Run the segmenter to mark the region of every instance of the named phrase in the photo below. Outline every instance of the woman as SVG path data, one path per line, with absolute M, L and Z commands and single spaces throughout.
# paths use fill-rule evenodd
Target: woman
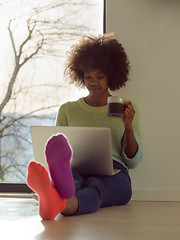
M 75 126 L 98 127 L 107 127 L 111 129 L 112 136 L 113 160 L 114 168 L 121 170 L 113 176 L 89 176 L 91 177 L 83 176 L 74 170 L 71 171 L 69 163 L 72 155 L 72 150 L 67 138 L 61 134 L 52 137 L 48 142 L 46 146 L 46 156 L 52 180 L 51 183 L 46 170 L 42 165 L 34 161 L 29 164 L 27 180 L 28 185 L 38 194 L 40 203 L 40 216 L 44 219 L 54 219 L 59 212 L 65 215 L 75 215 L 95 212 L 101 207 L 126 204 L 130 199 L 132 194 L 131 181 L 128 172 L 128 168 L 135 168 L 141 159 L 142 153 L 140 142 L 139 118 L 136 106 L 129 101 L 124 101 L 125 107 L 123 118 L 115 118 L 107 116 L 107 100 L 110 95 L 109 89 L 112 91 L 119 89 L 127 83 L 129 71 L 129 62 L 126 54 L 121 44 L 110 34 L 104 34 L 103 36 L 93 37 L 84 37 L 75 45 L 71 49 L 68 56 L 65 71 L 65 76 L 79 86 L 87 88 L 89 95 L 74 102 L 68 102 L 62 105 L 59 110 L 56 121 L 56 126 Z M 40 181 L 39 177 L 40 171 L 43 176 Z

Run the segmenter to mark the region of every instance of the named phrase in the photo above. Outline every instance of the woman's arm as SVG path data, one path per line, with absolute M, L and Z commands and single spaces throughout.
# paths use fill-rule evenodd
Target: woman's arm
M 138 145 L 135 138 L 134 133 L 133 127 L 132 124 L 135 113 L 134 107 L 133 106 L 131 102 L 128 102 L 124 101 L 125 105 L 125 109 L 124 114 L 123 121 L 125 129 L 125 154 L 126 154 L 128 158 L 133 158 L 135 155 L 138 149 Z
M 128 129 L 125 129 L 125 153 L 128 158 L 133 158 L 135 155 L 138 149 L 138 145 L 135 138 L 134 133 L 132 128 L 132 130 Z

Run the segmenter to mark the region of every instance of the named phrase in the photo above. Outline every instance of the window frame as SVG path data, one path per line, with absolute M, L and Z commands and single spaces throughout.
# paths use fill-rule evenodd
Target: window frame
M 28 186 L 26 183 L 0 183 L 0 194 L 3 193 L 33 193 L 33 192 Z M 106 33 L 106 0 L 103 0 L 104 4 L 102 5 L 104 5 L 103 12 L 103 33 Z

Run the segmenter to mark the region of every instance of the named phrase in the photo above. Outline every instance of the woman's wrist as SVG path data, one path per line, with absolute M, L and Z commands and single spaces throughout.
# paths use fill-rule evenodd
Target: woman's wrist
M 131 124 L 130 126 L 126 126 L 125 128 L 125 132 L 128 133 L 133 133 L 134 135 L 133 130 L 133 128 Z

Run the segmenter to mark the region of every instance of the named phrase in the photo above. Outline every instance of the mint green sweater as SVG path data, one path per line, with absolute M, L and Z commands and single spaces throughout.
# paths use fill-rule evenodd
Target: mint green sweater
M 123 122 L 121 118 L 111 117 L 107 117 L 107 106 L 99 107 L 94 107 L 90 106 L 84 102 L 83 97 L 78 100 L 73 102 L 68 102 L 60 106 L 57 116 L 56 123 L 57 126 L 71 126 L 94 127 L 105 127 L 111 129 L 112 139 L 112 149 L 113 157 L 112 155 L 113 160 L 120 162 L 124 166 L 128 168 L 135 168 L 140 161 L 142 156 L 141 141 L 139 125 L 139 115 L 137 107 L 133 102 L 133 105 L 136 112 L 133 121 L 133 128 L 135 137 L 138 144 L 138 150 L 136 154 L 133 158 L 129 159 L 126 155 L 124 150 L 125 148 L 125 142 L 123 137 L 124 135 L 124 126 Z

